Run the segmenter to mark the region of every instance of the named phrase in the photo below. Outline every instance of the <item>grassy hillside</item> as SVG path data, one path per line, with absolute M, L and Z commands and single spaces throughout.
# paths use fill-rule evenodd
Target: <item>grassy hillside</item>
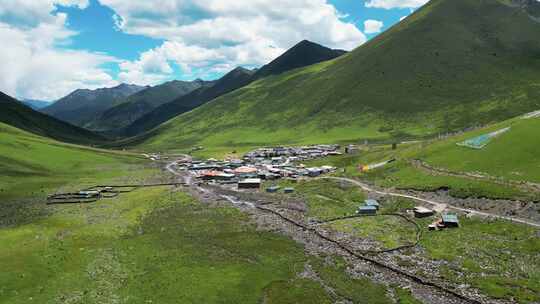
M 414 273 L 427 277 L 436 276 L 459 285 L 463 284 L 477 288 L 484 294 L 496 298 L 505 299 L 513 303 L 536 303 L 540 298 L 540 257 L 537 253 L 540 248 L 540 229 L 503 221 L 488 221 L 475 217 L 460 216 L 460 229 L 450 229 L 435 232 L 424 229 L 437 218 L 413 219 L 423 230 L 417 250 L 406 250 L 390 258 L 398 265 Z M 415 227 L 401 218 L 387 214 L 404 213 L 418 204 L 414 201 L 387 197 L 379 199 L 380 205 L 379 216 L 355 218 L 333 221 L 322 226 L 327 230 L 332 230 L 375 242 L 367 247 L 376 246 L 382 248 L 389 248 L 409 243 L 415 239 Z M 296 198 L 305 202 L 308 216 L 321 220 L 347 215 L 353 215 L 358 207 L 358 202 L 363 200 L 366 195 L 350 184 L 326 180 L 304 180 L 293 183 L 283 180 L 278 183 L 282 186 L 294 186 Z M 426 261 L 438 261 L 433 264 Z
M 20 103 L 11 97 L 0 92 L 0 122 L 6 124 L 43 136 L 66 142 L 88 144 L 101 142 L 105 139 L 91 132 L 64 122 L 36 111 Z
M 424 136 L 502 120 L 540 108 L 540 60 L 537 55 L 540 51 L 540 23 L 534 20 L 525 9 L 497 0 L 434 0 L 402 22 L 356 50 L 337 59 L 263 79 L 219 98 L 191 112 L 180 116 L 130 143 L 151 149 L 178 149 L 200 144 L 218 150 L 231 150 L 254 145 L 358 141 L 362 139 Z
M 115 130 L 126 127 L 141 117 L 158 107 L 190 93 L 195 90 L 205 86 L 209 86 L 213 83 L 201 80 L 189 81 L 179 81 L 175 80 L 153 87 L 146 89 L 127 97 L 122 103 L 107 110 L 99 115 L 92 121 L 85 126 L 91 130 L 104 131 L 110 130 L 114 132 Z
M 537 137 L 540 129 L 540 118 L 525 119 L 519 117 L 483 128 L 442 139 L 399 145 L 396 151 L 388 145 L 366 147 L 359 155 L 348 155 L 316 161 L 309 165 L 324 165 L 329 164 L 346 169 L 344 175 L 370 180 L 381 186 L 386 187 L 432 191 L 440 189 L 449 189 L 452 196 L 463 198 L 472 197 L 478 198 L 483 197 L 503 199 L 516 199 L 526 201 L 537 201 L 540 197 L 540 188 L 526 183 L 540 183 L 540 142 Z M 509 131 L 495 138 L 482 149 L 474 149 L 457 145 L 457 144 L 510 126 Z M 360 172 L 357 167 L 363 164 L 376 163 L 396 157 L 396 162 L 383 168 L 366 173 Z
M 333 59 L 346 53 L 345 51 L 339 50 L 334 50 L 312 42 L 305 40 L 300 42 L 271 62 L 265 65 L 257 71 L 249 70 L 239 67 L 228 73 L 216 82 L 213 86 L 200 88 L 189 94 L 163 105 L 134 122 L 124 130 L 123 135 L 128 136 L 135 136 L 150 130 L 171 119 L 177 116 L 190 111 L 212 100 L 249 84 L 259 79 L 272 75 L 278 75 L 294 69 Z
M 150 130 L 176 116 L 189 111 L 217 97 L 232 91 L 245 85 L 252 81 L 253 71 L 239 67 L 228 73 L 214 83 L 209 83 L 185 95 L 174 98 L 172 101 L 165 103 L 137 119 L 120 131 L 121 135 L 129 136 L 133 136 L 144 132 Z
M 467 133 L 432 145 L 418 153 L 415 157 L 420 158 L 433 166 L 445 168 L 457 172 L 480 172 L 491 176 L 502 177 L 506 179 L 528 181 L 540 183 L 540 118 L 532 119 L 516 119 L 495 125 L 489 128 Z M 512 127 L 509 131 L 492 140 L 485 148 L 479 150 L 462 147 L 455 144 L 471 138 L 507 127 Z
M 129 166 L 140 162 L 137 158 L 124 154 L 66 144 L 31 134 L 4 124 L 0 123 L 0 170 L 2 174 L 0 178 L 0 203 L 6 203 L 11 199 L 20 197 L 43 196 L 54 189 L 69 183 L 83 183 L 87 181 L 97 181 L 101 179 L 125 175 L 125 170 L 129 170 Z
M 394 304 L 388 295 L 390 291 L 384 285 L 376 284 L 365 278 L 352 278 L 346 271 L 346 264 L 341 259 L 306 256 L 302 247 L 292 240 L 273 233 L 259 230 L 249 220 L 248 216 L 231 207 L 203 205 L 184 193 L 167 188 L 157 188 L 130 193 L 109 201 L 78 206 L 55 206 L 48 217 L 21 226 L 0 229 L 0 265 L 3 270 L 0 274 L 0 303 L 28 303 L 29 299 L 39 303 L 268 303 L 291 303 L 328 304 L 343 299 L 352 299 L 353 303 Z M 307 267 L 313 267 L 318 275 L 316 279 L 301 275 Z M 413 298 L 397 287 L 400 294 L 395 297 L 401 301 Z M 326 286 L 331 286 L 331 293 Z

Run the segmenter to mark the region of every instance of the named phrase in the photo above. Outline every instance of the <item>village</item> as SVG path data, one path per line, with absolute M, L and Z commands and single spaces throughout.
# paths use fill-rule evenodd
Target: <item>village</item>
M 341 155 L 340 149 L 340 145 L 313 145 L 315 146 L 262 148 L 246 153 L 242 159 L 226 159 L 222 161 L 215 159 L 209 159 L 204 161 L 192 160 L 185 160 L 178 164 L 180 169 L 188 170 L 194 176 L 203 182 L 220 184 L 237 185 L 238 189 L 260 189 L 264 181 L 286 178 L 291 179 L 315 177 L 333 172 L 337 169 L 331 166 L 307 167 L 300 162 L 331 156 Z M 274 192 L 278 189 L 274 187 L 269 187 L 266 192 Z M 290 188 L 287 192 L 292 192 Z
M 276 184 L 281 179 L 294 180 L 316 178 L 336 172 L 338 168 L 328 165 L 313 167 L 306 166 L 301 162 L 348 154 L 357 154 L 362 150 L 356 145 L 348 145 L 343 148 L 338 145 L 320 145 L 294 147 L 268 147 L 256 149 L 245 154 L 242 159 L 229 158 L 222 160 L 212 158 L 205 160 L 195 160 L 187 158 L 176 163 L 177 169 L 188 172 L 191 176 L 197 179 L 199 184 L 210 184 L 217 185 L 240 191 L 264 191 L 268 193 L 279 193 L 290 194 L 295 193 L 295 189 L 291 187 L 282 188 Z M 440 217 L 426 227 L 430 230 L 436 230 L 459 227 L 459 222 L 457 214 L 439 210 L 435 210 L 419 205 L 408 211 L 411 216 L 417 218 L 424 218 L 433 216 L 440 213 Z M 368 199 L 359 203 L 355 216 L 378 216 L 380 203 L 375 199 Z M 385 166 L 395 161 L 395 158 L 380 163 L 358 165 L 358 171 L 367 172 Z M 154 154 L 146 157 L 157 160 L 167 158 Z

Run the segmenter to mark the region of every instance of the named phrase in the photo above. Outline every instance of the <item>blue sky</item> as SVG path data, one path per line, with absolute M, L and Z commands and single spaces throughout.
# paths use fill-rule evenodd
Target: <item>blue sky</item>
M 5 60 L 0 64 L 0 74 L 13 76 L 0 79 L 0 90 L 16 97 L 49 100 L 57 99 L 78 88 L 93 88 L 113 86 L 123 82 L 145 85 L 154 85 L 173 79 L 191 80 L 196 78 L 215 79 L 237 66 L 256 67 L 268 62 L 301 40 L 306 39 L 331 47 L 350 50 L 364 43 L 398 22 L 428 0 L 234 0 L 165 0 L 143 1 L 119 0 L 0 0 L 0 39 L 13 41 L 12 46 L 0 53 Z

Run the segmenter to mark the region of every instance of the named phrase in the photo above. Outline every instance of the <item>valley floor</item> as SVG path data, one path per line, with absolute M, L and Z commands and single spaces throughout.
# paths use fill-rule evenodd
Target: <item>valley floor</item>
M 17 213 L 15 220 L 3 221 L 0 230 L 0 262 L 0 303 L 255 303 L 332 303 L 344 299 L 357 303 L 393 303 L 397 300 L 407 303 L 417 303 L 408 291 L 395 286 L 385 286 L 365 277 L 351 277 L 346 270 L 348 264 L 338 255 L 312 255 L 305 252 L 304 246 L 285 236 L 262 228 L 247 214 L 224 202 L 213 200 L 200 200 L 187 189 L 172 187 L 157 187 L 136 190 L 111 199 L 103 199 L 95 203 L 81 204 L 46 205 L 43 196 L 2 200 L 2 204 L 23 206 L 33 212 Z M 154 164 L 128 164 L 130 178 L 123 177 L 77 180 L 62 184 L 62 191 L 76 190 L 91 183 L 110 184 L 156 183 L 171 178 Z
M 530 303 L 538 300 L 539 288 L 536 283 L 540 269 L 520 269 L 521 265 L 538 265 L 540 242 L 535 222 L 531 227 L 502 220 L 486 220 L 480 212 L 462 219 L 462 228 L 439 232 L 422 232 L 419 243 L 415 246 L 384 252 L 387 248 L 394 248 L 413 243 L 415 239 L 414 230 L 393 217 L 386 217 L 346 219 L 353 215 L 359 201 L 371 194 L 359 191 L 350 179 L 346 179 L 346 185 L 339 181 L 309 180 L 293 183 L 286 181 L 278 183 L 283 187 L 294 186 L 300 194 L 293 196 L 241 192 L 214 187 L 197 187 L 202 200 L 223 200 L 231 202 L 254 217 L 261 227 L 278 231 L 303 244 L 309 254 L 325 255 L 330 252 L 345 259 L 349 266 L 348 271 L 358 276 L 368 276 L 377 282 L 409 288 L 415 297 L 423 303 L 459 302 L 468 303 Z M 382 214 L 401 212 L 415 205 L 412 200 L 394 199 L 376 192 L 377 198 L 384 200 Z M 423 231 L 433 219 L 433 217 L 415 221 Z M 365 256 L 362 252 L 376 249 L 384 251 L 374 255 Z M 319 225 L 318 221 L 335 218 L 331 223 Z
M 340 168 L 332 178 L 278 182 L 281 187 L 293 186 L 297 193 L 293 195 L 268 194 L 197 184 L 192 177 L 175 166 L 175 162 L 165 163 L 144 161 L 131 155 L 99 153 L 62 145 L 52 146 L 66 156 L 63 165 L 47 164 L 48 176 L 23 171 L 32 165 L 26 160 L 11 164 L 12 176 L 1 197 L 0 230 L 0 303 L 359 303 L 534 303 L 540 301 L 540 232 L 536 225 L 538 218 L 537 192 L 527 191 L 511 183 L 502 185 L 492 181 L 427 171 L 411 162 L 416 146 L 404 144 L 395 151 L 386 146 L 373 146 L 366 153 L 333 157 L 312 163 L 325 162 Z M 150 184 L 177 181 L 185 186 L 164 186 L 140 189 L 108 199 L 86 204 L 45 205 L 45 195 L 55 192 L 74 191 L 97 184 Z M 437 218 L 406 220 L 408 210 L 420 203 L 404 196 L 388 195 L 384 192 L 408 195 L 469 210 L 460 213 L 461 228 L 434 232 L 427 231 L 426 226 Z M 358 203 L 367 198 L 378 198 L 382 204 L 380 216 L 365 218 L 354 217 Z M 398 155 L 398 160 L 387 167 L 365 173 L 357 171 L 357 165 L 381 161 Z M 29 147 L 51 150 L 50 144 L 28 137 Z M 530 225 L 508 222 L 508 217 L 525 219 Z M 97 157 L 85 163 L 81 155 Z

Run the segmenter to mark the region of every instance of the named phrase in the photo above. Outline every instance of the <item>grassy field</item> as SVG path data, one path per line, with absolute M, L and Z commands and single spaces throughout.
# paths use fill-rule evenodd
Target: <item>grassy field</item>
M 520 303 L 532 303 L 540 300 L 539 270 L 540 262 L 540 230 L 531 227 L 502 221 L 488 221 L 477 218 L 460 217 L 460 228 L 434 232 L 428 232 L 426 226 L 437 218 L 433 217 L 415 221 L 424 229 L 420 245 L 423 258 L 444 262 L 438 270 L 445 279 L 460 284 L 468 284 L 479 289 L 485 294 L 496 298 L 515 299 Z M 378 216 L 332 222 L 327 227 L 361 238 L 367 238 L 379 242 L 384 249 L 413 242 L 415 235 L 415 229 L 397 221 L 394 217 Z M 307 213 L 313 215 L 312 205 L 324 204 L 323 212 L 315 212 L 316 216 L 324 217 L 330 215 L 344 215 L 343 203 L 350 201 L 351 190 L 328 192 L 328 188 L 340 188 L 332 181 L 315 180 L 296 184 L 297 195 L 305 198 L 309 207 Z M 381 200 L 381 214 L 401 212 L 414 207 L 414 203 L 408 200 Z M 318 201 L 320 196 L 331 196 L 331 200 Z M 359 204 L 351 204 L 352 211 Z M 411 266 L 416 264 L 407 262 L 405 266 Z M 420 260 L 413 256 L 413 261 Z M 357 198 L 363 194 L 355 194 Z M 405 251 L 405 255 L 413 253 Z
M 365 217 L 338 221 L 333 223 L 328 226 L 335 230 L 345 232 L 353 236 L 372 239 L 381 243 L 381 248 L 388 249 L 410 244 L 415 242 L 416 230 L 414 226 L 399 217 L 386 215 L 381 215 L 374 217 Z
M 292 240 L 274 233 L 261 231 L 254 226 L 247 215 L 231 207 L 203 205 L 176 188 L 165 187 L 147 188 L 90 204 L 45 205 L 43 199 L 48 192 L 56 189 L 77 190 L 81 187 L 102 183 L 156 182 L 164 179 L 163 173 L 131 155 L 62 144 L 3 125 L 0 135 L 0 147 L 3 157 L 1 164 L 3 172 L 0 220 L 0 303 L 243 303 L 335 303 L 335 298 L 322 285 L 321 281 L 300 275 L 308 264 L 321 258 L 306 255 L 302 246 Z M 370 288 L 361 293 L 355 291 L 356 303 L 389 303 L 385 286 L 367 280 L 354 281 Z M 349 284 L 349 276 L 340 268 L 322 263 L 320 270 L 332 284 Z M 339 291 L 347 296 L 352 290 Z
M 390 159 L 389 157 L 399 156 L 399 152 L 392 151 L 389 147 L 383 150 L 365 153 L 361 155 L 334 157 L 307 163 L 310 165 L 332 165 L 340 168 L 335 174 L 339 176 L 343 176 L 353 178 L 357 178 L 371 182 L 380 187 L 386 188 L 409 189 L 428 192 L 443 189 L 448 189 L 451 196 L 458 198 L 481 198 L 535 200 L 539 197 L 538 193 L 533 193 L 519 189 L 514 186 L 508 185 L 506 186 L 487 181 L 475 180 L 459 177 L 440 175 L 433 175 L 411 166 L 406 160 L 402 159 L 383 168 L 380 168 L 367 173 L 361 172 L 357 169 L 358 165 L 365 164 L 374 163 Z
M 540 108 L 538 82 L 540 62 L 536 55 L 540 49 L 540 28 L 524 11 L 497 0 L 435 0 L 389 30 L 348 54 L 334 60 L 291 71 L 278 76 L 270 76 L 214 100 L 188 113 L 183 114 L 138 138 L 127 143 L 153 150 L 186 149 L 200 144 L 210 149 L 237 149 L 261 145 L 352 142 L 370 139 L 406 138 L 427 136 L 476 125 L 497 122 Z
M 347 183 L 342 183 L 334 181 L 315 180 L 309 181 L 300 181 L 296 183 L 286 180 L 282 180 L 277 183 L 281 188 L 289 187 L 293 187 L 296 192 L 295 196 L 303 199 L 307 205 L 307 215 L 315 219 L 322 220 L 326 220 L 349 215 L 353 215 L 356 211 L 358 207 L 366 198 L 365 194 L 357 188 Z M 269 181 L 265 186 L 277 184 Z
M 540 184 L 540 143 L 538 135 L 540 128 L 540 118 L 528 119 L 521 119 L 517 118 L 490 127 L 461 135 L 429 146 L 418 153 L 416 157 L 420 158 L 434 166 L 441 167 L 460 172 L 478 172 L 511 180 L 536 182 Z M 477 150 L 459 146 L 455 144 L 470 138 L 498 130 L 510 126 L 509 131 L 492 140 L 485 148 Z
M 420 245 L 425 248 L 428 256 L 434 259 L 446 261 L 450 263 L 442 269 L 442 275 L 447 279 L 463 284 L 469 284 L 496 298 L 516 299 L 520 303 L 534 303 L 540 301 L 540 248 L 540 233 L 538 229 L 501 221 L 486 222 L 479 219 L 471 219 L 461 218 L 461 228 L 424 234 Z
M 162 303 L 256 303 L 263 300 L 267 303 L 333 303 L 332 298 L 318 281 L 298 276 L 308 263 L 315 265 L 322 278 L 337 289 L 340 295 L 356 299 L 353 303 L 391 303 L 386 296 L 386 287 L 372 283 L 368 280 L 351 280 L 342 267 L 325 265 L 320 258 L 306 256 L 302 247 L 293 241 L 269 232 L 258 231 L 249 222 L 247 216 L 233 208 L 204 206 L 185 194 L 165 187 L 148 190 L 133 192 L 111 200 L 104 200 L 96 204 L 56 206 L 49 216 L 24 225 L 0 230 L 0 246 L 5 249 L 0 252 L 0 303 Z M 362 292 L 357 291 L 362 285 Z
M 484 128 L 439 140 L 432 140 L 414 143 L 402 144 L 394 151 L 389 145 L 376 145 L 366 146 L 358 155 L 345 155 L 308 162 L 307 165 L 332 165 L 339 168 L 338 175 L 369 180 L 382 187 L 388 188 L 413 189 L 423 191 L 433 191 L 448 188 L 450 195 L 460 198 L 472 198 L 514 199 L 538 201 L 540 193 L 519 187 L 519 183 L 527 182 L 538 183 L 540 176 L 540 142 L 536 139 L 540 123 L 540 118 L 530 119 L 515 118 Z M 494 139 L 484 149 L 474 149 L 460 146 L 456 143 L 501 129 L 506 127 L 512 127 L 509 131 Z M 357 169 L 359 165 L 376 163 L 394 158 L 398 160 L 386 166 L 369 172 L 362 172 Z M 435 172 L 414 166 L 410 161 L 421 160 L 431 166 L 445 171 Z M 479 174 L 486 178 L 470 178 L 463 174 Z
M 131 154 L 93 149 L 61 143 L 31 134 L 0 123 L 0 169 L 3 173 L 0 177 L 0 201 L 4 202 L 16 198 L 41 196 L 67 183 L 91 185 L 97 181 L 119 177 L 130 176 L 132 169 L 142 163 L 142 159 L 135 157 Z
M 373 216 L 356 218 L 336 221 L 328 224 L 326 226 L 335 230 L 343 232 L 355 237 L 372 240 L 379 243 L 381 249 L 387 249 L 415 243 L 416 241 L 417 228 L 411 223 L 400 217 L 391 214 L 403 213 L 406 209 L 411 209 L 416 205 L 412 201 L 405 199 L 397 199 L 393 198 L 384 201 L 380 201 L 381 205 L 377 216 Z
M 483 197 L 495 199 L 518 199 L 529 200 L 538 198 L 538 194 L 532 193 L 518 189 L 512 186 L 505 186 L 486 181 L 471 180 L 466 178 L 440 175 L 432 175 L 410 166 L 401 161 L 386 168 L 378 170 L 365 174 L 364 177 L 382 187 L 392 187 L 402 189 L 412 189 L 422 191 L 436 191 L 440 189 L 449 189 L 449 194 L 454 197 L 461 198 L 483 198 Z

